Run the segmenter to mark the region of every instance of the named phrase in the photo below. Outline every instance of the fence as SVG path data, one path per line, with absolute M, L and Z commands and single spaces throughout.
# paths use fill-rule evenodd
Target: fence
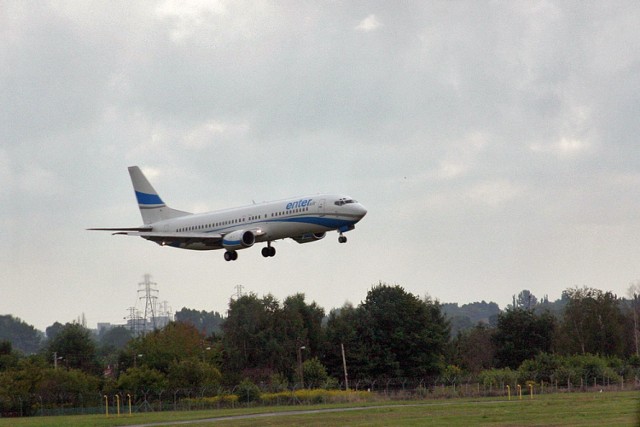
M 335 390 L 317 389 L 318 391 L 304 389 L 299 385 L 286 390 L 273 391 L 266 385 L 261 385 L 261 395 L 255 400 L 243 401 L 239 388 L 211 387 L 171 389 L 162 390 L 142 389 L 132 392 L 122 391 L 86 394 L 65 392 L 46 395 L 13 396 L 9 398 L 0 398 L 0 417 L 37 416 L 108 413 L 112 415 L 154 411 L 173 411 L 214 409 L 253 406 L 273 406 L 362 401 L 382 401 L 387 400 L 492 397 L 505 396 L 518 397 L 518 385 L 523 397 L 554 393 L 583 392 L 599 392 L 640 390 L 640 381 L 637 377 L 629 381 L 621 380 L 614 382 L 609 378 L 605 377 L 588 382 L 580 378 L 564 382 L 540 382 L 485 384 L 475 381 L 444 381 L 440 378 L 430 379 L 410 379 L 404 378 L 371 380 L 363 379 L 350 381 L 350 392 L 345 394 L 343 382 Z

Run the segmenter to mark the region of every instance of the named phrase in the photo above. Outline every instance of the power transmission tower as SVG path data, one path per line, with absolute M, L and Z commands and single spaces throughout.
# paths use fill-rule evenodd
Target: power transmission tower
M 148 330 L 156 330 L 156 305 L 158 297 L 157 295 L 159 291 L 156 289 L 157 283 L 151 282 L 149 274 L 144 274 L 144 281 L 138 284 L 139 287 L 138 294 L 143 293 L 143 296 L 138 297 L 141 300 L 145 299 L 144 320 L 144 332 Z
M 164 328 L 169 323 L 174 320 L 171 306 L 168 305 L 168 301 L 164 300 L 158 304 L 158 312 L 156 318 L 156 323 L 159 328 Z
M 232 295 L 232 299 L 235 295 L 235 299 L 237 300 L 239 299 L 243 296 L 243 292 L 242 291 L 244 287 L 241 285 L 236 285 L 235 288 L 236 289 L 236 293 Z
M 129 315 L 124 319 L 127 320 L 127 326 L 132 334 L 133 336 L 137 336 L 142 333 L 143 327 L 142 323 L 143 319 L 141 318 L 139 310 L 136 309 L 136 307 L 128 307 Z

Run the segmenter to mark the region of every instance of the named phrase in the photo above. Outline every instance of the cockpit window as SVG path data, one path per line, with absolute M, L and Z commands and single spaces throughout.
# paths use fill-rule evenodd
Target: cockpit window
M 357 203 L 355 200 L 347 198 L 342 198 L 333 203 L 338 206 L 341 206 L 346 204 Z

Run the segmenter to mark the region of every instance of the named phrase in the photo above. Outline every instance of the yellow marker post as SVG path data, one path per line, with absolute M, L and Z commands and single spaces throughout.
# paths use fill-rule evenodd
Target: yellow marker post
M 533 384 L 529 384 L 530 392 L 530 398 L 533 399 L 534 390 L 533 389 Z
M 115 395 L 116 399 L 117 411 L 117 415 L 119 418 L 120 414 L 120 399 L 119 394 L 117 394 Z
M 520 384 L 518 384 L 517 387 L 518 393 L 518 397 L 520 401 L 522 398 L 522 388 Z
M 508 398 L 509 402 L 511 400 L 510 387 L 509 385 L 506 385 L 508 394 Z
M 129 394 L 127 394 L 128 398 L 129 413 L 130 417 L 132 415 L 131 404 L 131 395 Z
M 105 409 L 106 417 L 109 417 L 108 404 L 108 396 L 106 395 L 103 396 L 105 400 Z

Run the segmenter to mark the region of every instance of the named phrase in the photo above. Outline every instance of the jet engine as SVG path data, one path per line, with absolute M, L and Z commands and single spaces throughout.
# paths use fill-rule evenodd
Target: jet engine
M 255 235 L 250 231 L 238 230 L 227 234 L 223 237 L 222 244 L 223 247 L 228 250 L 234 250 L 248 248 L 252 246 L 255 242 Z
M 300 236 L 294 237 L 292 238 L 296 241 L 301 244 L 315 241 L 320 240 L 324 238 L 326 234 L 326 232 L 321 232 L 323 233 L 308 233 Z

